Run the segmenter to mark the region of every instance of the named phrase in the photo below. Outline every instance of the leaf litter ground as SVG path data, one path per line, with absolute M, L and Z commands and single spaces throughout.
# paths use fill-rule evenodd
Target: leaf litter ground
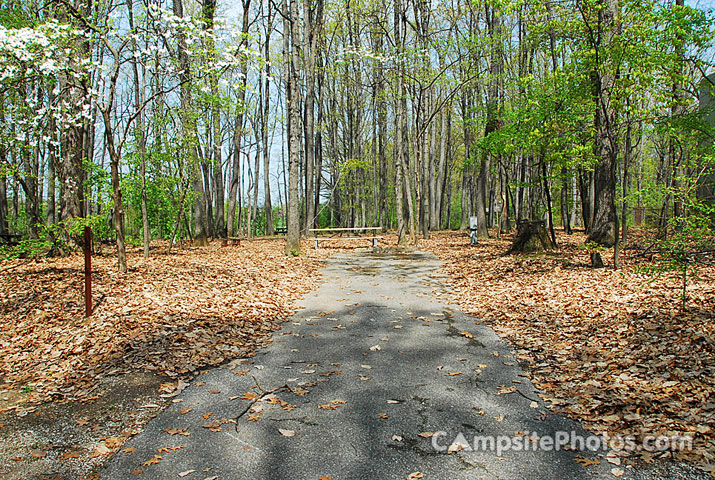
M 486 240 L 474 247 L 467 246 L 463 233 L 436 234 L 422 244 L 442 259 L 453 288 L 453 295 L 464 311 L 485 322 L 514 346 L 517 356 L 554 410 L 579 420 L 594 433 L 625 437 L 632 435 L 638 444 L 648 436 L 688 437 L 693 439 L 691 449 L 661 452 L 615 452 L 622 456 L 632 455 L 648 462 L 659 457 L 692 462 L 712 474 L 715 467 L 715 267 L 702 267 L 688 286 L 687 310 L 681 311 L 681 280 L 670 274 L 655 277 L 641 273 L 652 259 L 637 254 L 643 249 L 626 250 L 622 269 L 590 269 L 588 253 L 580 248 L 586 238 L 582 235 L 559 235 L 560 251 L 554 254 L 502 256 L 509 246 L 510 238 Z M 642 235 L 631 243 L 644 242 Z
M 156 243 L 147 261 L 138 249 L 129 252 L 129 273 L 118 274 L 114 255 L 93 257 L 93 293 L 95 308 L 92 318 L 84 318 L 83 287 L 83 257 L 76 255 L 58 259 L 44 259 L 24 264 L 5 262 L 0 280 L 0 436 L 0 474 L 16 473 L 18 478 L 44 478 L 42 474 L 70 471 L 71 464 L 78 468 L 55 478 L 91 478 L 90 471 L 106 456 L 119 450 L 124 439 L 140 431 L 141 425 L 158 412 L 201 368 L 253 355 L 256 349 L 270 341 L 270 336 L 294 311 L 294 301 L 315 286 L 322 252 L 315 252 L 297 257 L 284 256 L 284 241 L 242 242 L 241 246 L 222 246 L 217 242 L 206 248 L 177 249 L 167 256 L 166 245 Z
M 90 321 L 83 317 L 81 257 L 45 260 L 18 266 L 7 262 L 0 281 L 2 326 L 0 335 L 0 431 L 4 437 L 32 423 L 33 414 L 54 427 L 72 422 L 68 436 L 76 442 L 0 446 L 1 472 L 16 471 L 19 464 L 36 465 L 32 472 L 66 472 L 70 466 L 77 467 L 68 478 L 98 478 L 90 472 L 166 405 L 201 368 L 252 355 L 293 311 L 294 300 L 315 286 L 321 259 L 335 251 L 364 247 L 364 241 L 340 241 L 315 253 L 306 241 L 302 257 L 284 257 L 283 242 L 245 242 L 239 247 L 191 248 L 164 255 L 165 245 L 157 245 L 148 261 L 137 250 L 130 253 L 130 273 L 118 275 L 114 256 L 95 257 L 95 313 Z M 515 347 L 518 357 L 553 408 L 583 422 L 591 431 L 613 435 L 684 435 L 694 437 L 692 450 L 659 454 L 637 452 L 646 462 L 659 455 L 690 461 L 712 472 L 715 421 L 713 352 L 715 270 L 702 268 L 689 286 L 688 311 L 679 310 L 679 280 L 669 275 L 654 279 L 637 271 L 646 261 L 627 252 L 624 269 L 589 269 L 582 235 L 560 236 L 559 254 L 502 256 L 509 244 L 508 239 L 492 239 L 470 248 L 463 233 L 438 233 L 420 244 L 443 259 L 453 287 L 453 299 L 467 312 L 488 323 Z M 390 234 L 380 244 L 392 248 L 396 239 Z M 58 436 L 56 427 L 46 435 Z

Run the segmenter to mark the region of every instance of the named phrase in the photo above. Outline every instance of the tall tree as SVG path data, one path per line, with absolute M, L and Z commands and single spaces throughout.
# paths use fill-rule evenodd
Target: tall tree
M 288 171 L 287 232 L 286 253 L 296 255 L 300 250 L 300 209 L 299 186 L 300 164 L 300 120 L 301 104 L 299 85 L 299 57 L 300 53 L 299 20 L 297 0 L 283 0 L 284 70 L 286 86 L 287 127 L 289 164 Z
M 202 177 L 202 171 L 197 150 L 198 145 L 196 120 L 193 109 L 192 90 L 193 86 L 190 62 L 185 32 L 178 28 L 177 33 L 177 50 L 176 54 L 180 70 L 179 74 L 181 113 L 181 123 L 182 133 L 181 144 L 182 152 L 187 159 L 195 197 L 193 205 L 194 223 L 194 241 L 196 245 L 201 246 L 208 245 L 208 224 L 206 200 L 206 191 Z M 184 11 L 183 0 L 173 0 L 173 14 L 180 18 L 184 18 Z
M 596 27 L 590 31 L 589 40 L 594 51 L 593 68 L 591 73 L 592 89 L 596 109 L 594 117 L 595 125 L 594 154 L 597 163 L 594 169 L 594 209 L 593 222 L 587 241 L 609 248 L 616 246 L 619 228 L 615 201 L 616 189 L 616 175 L 618 148 L 616 125 L 616 110 L 614 104 L 614 88 L 616 79 L 617 61 L 614 51 L 619 25 L 619 0 L 596 0 L 594 6 L 597 13 Z M 592 267 L 603 267 L 603 261 L 599 251 L 593 251 L 591 257 Z M 585 21 L 589 22 L 585 11 L 582 7 Z

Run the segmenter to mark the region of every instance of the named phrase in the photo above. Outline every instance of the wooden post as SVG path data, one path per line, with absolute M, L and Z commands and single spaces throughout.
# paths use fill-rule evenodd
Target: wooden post
M 90 227 L 86 226 L 84 229 L 84 246 L 85 268 L 85 316 L 89 318 L 92 314 L 92 295 L 91 262 L 91 244 L 92 236 Z

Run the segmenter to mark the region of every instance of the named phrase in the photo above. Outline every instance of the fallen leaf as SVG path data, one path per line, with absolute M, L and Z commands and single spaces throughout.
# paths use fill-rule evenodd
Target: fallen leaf
M 80 458 L 81 453 L 79 451 L 75 450 L 70 450 L 68 451 L 67 451 L 61 456 L 61 460 L 64 461 L 71 459 L 75 459 Z
M 502 385 L 498 388 L 497 395 L 501 395 L 514 393 L 517 391 L 517 387 L 513 386 L 509 387 L 504 386 L 506 385 Z
M 145 466 L 149 466 L 154 464 L 158 464 L 163 458 L 162 456 L 158 455 L 154 455 L 153 457 L 146 461 L 141 465 Z
M 191 474 L 196 472 L 196 470 L 191 469 L 193 470 L 188 470 L 178 473 L 178 476 L 183 478 Z
M 455 442 L 450 445 L 449 446 L 447 452 L 449 454 L 457 453 L 463 450 L 469 446 L 459 442 Z
M 46 457 L 46 451 L 39 449 L 32 449 L 31 452 L 31 454 L 34 458 L 39 459 Z
M 108 455 L 112 453 L 112 450 L 105 445 L 103 444 L 97 447 L 94 451 L 90 457 L 90 458 L 94 458 Z
M 586 467 L 591 466 L 596 466 L 600 465 L 600 461 L 595 457 L 590 458 L 588 457 L 578 456 L 573 460 L 576 462 L 581 464 Z
M 106 446 L 111 449 L 115 449 L 119 447 L 124 443 L 125 439 L 121 437 L 109 437 L 104 440 Z
M 279 428 L 278 431 L 281 432 L 279 433 L 285 437 L 291 437 L 295 436 L 295 431 L 286 429 L 283 429 Z
M 166 447 L 158 448 L 157 451 L 159 453 L 167 453 L 165 454 L 173 453 L 180 450 L 184 448 L 183 444 L 178 446 L 172 447 Z

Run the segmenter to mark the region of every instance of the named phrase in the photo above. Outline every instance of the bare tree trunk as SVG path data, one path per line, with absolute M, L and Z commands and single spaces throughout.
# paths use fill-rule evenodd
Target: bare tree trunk
M 254 187 L 253 195 L 252 210 L 251 215 L 253 219 L 252 235 L 258 235 L 258 199 L 260 180 L 260 168 L 262 153 L 260 146 L 258 146 L 256 151 L 254 163 L 254 176 L 253 189 Z M 258 109 L 260 110 L 261 106 L 259 104 Z
M 598 162 L 594 170 L 594 210 L 593 223 L 587 241 L 606 247 L 615 247 L 618 241 L 618 221 L 615 203 L 617 152 L 617 143 L 615 127 L 615 110 L 612 105 L 611 97 L 615 79 L 612 62 L 608 57 L 608 51 L 616 35 L 619 4 L 619 0 L 598 0 L 603 7 L 598 13 L 598 24 L 600 44 L 594 46 L 597 52 L 605 53 L 606 57 L 597 62 L 592 76 L 593 86 L 593 94 L 596 100 L 597 111 L 595 116 L 596 136 L 594 147 Z M 593 252 L 591 256 L 593 267 L 604 266 L 599 252 Z
M 271 198 L 270 179 L 270 163 L 269 140 L 268 126 L 270 111 L 270 76 L 271 72 L 270 53 L 270 43 L 273 21 L 272 9 L 269 3 L 267 15 L 266 37 L 263 45 L 265 60 L 264 72 L 265 76 L 261 85 L 262 114 L 260 119 L 261 123 L 261 137 L 264 168 L 264 206 L 266 227 L 265 231 L 267 235 L 274 235 L 273 210 Z
M 491 42 L 490 63 L 489 67 L 490 73 L 490 79 L 487 95 L 487 107 L 485 129 L 485 137 L 498 130 L 499 126 L 500 90 L 500 77 L 503 69 L 502 64 L 501 43 L 502 25 L 500 13 L 495 6 L 487 4 L 485 8 L 489 37 Z M 477 181 L 476 214 L 478 221 L 478 238 L 488 237 L 486 210 L 486 200 L 491 162 L 491 154 L 487 152 L 483 156 Z
M 8 214 L 7 191 L 7 182 L 5 176 L 0 176 L 0 234 L 5 234 L 9 233 L 8 224 Z
M 439 156 L 436 173 L 432 175 L 436 177 L 432 188 L 433 192 L 433 198 L 431 198 L 431 203 L 430 228 L 437 231 L 441 225 L 441 214 L 443 210 L 443 189 L 446 166 L 447 154 L 447 146 L 449 106 L 444 105 L 440 113 L 440 129 Z
M 305 65 L 306 90 L 304 106 L 305 172 L 305 229 L 313 227 L 315 214 L 314 194 L 315 188 L 315 135 L 314 128 L 316 64 L 317 46 L 322 31 L 323 19 L 323 0 L 318 0 L 314 10 L 312 6 L 312 0 L 304 0 L 304 20 L 303 53 Z
M 86 155 L 85 133 L 86 123 L 82 122 L 69 127 L 61 137 L 62 167 L 60 174 L 60 180 L 63 187 L 61 191 L 60 220 L 66 220 L 84 216 L 84 196 L 83 183 L 86 177 L 83 167 L 83 160 Z M 82 109 L 83 98 L 87 97 L 88 87 L 85 79 L 79 80 L 69 74 L 62 74 L 59 79 L 59 90 L 61 94 L 58 98 L 58 102 L 63 103 L 71 108 Z M 80 60 L 89 57 L 89 47 L 88 40 L 79 40 L 75 52 L 70 58 L 71 68 L 75 67 Z M 76 11 L 84 12 L 86 18 L 90 18 L 92 2 L 83 3 L 78 0 L 74 0 L 72 8 Z M 66 12 L 64 7 L 58 7 L 57 15 L 60 20 L 66 20 L 70 15 Z
M 395 194 L 398 240 L 398 244 L 403 245 L 405 241 L 405 213 L 404 208 L 405 186 L 405 176 L 407 172 L 403 168 L 406 144 L 404 140 L 406 136 L 406 106 L 404 82 L 404 64 L 400 57 L 403 51 L 403 12 L 402 0 L 394 0 L 395 53 L 398 59 L 398 66 L 396 98 L 395 161 Z M 407 195 L 411 195 L 408 190 Z
M 192 80 L 185 36 L 181 31 L 177 35 L 179 47 L 177 52 L 180 69 L 179 80 L 181 85 L 180 92 L 183 153 L 188 160 L 189 170 L 196 198 L 193 205 L 194 221 L 194 243 L 199 246 L 208 246 L 208 222 L 206 204 L 206 191 L 204 187 L 203 174 L 197 150 L 197 127 L 192 112 L 193 107 L 192 100 Z M 180 18 L 184 18 L 183 0 L 173 0 L 173 14 Z
M 286 253 L 295 255 L 300 252 L 300 209 L 299 186 L 300 164 L 300 116 L 299 67 L 299 57 L 300 41 L 298 32 L 299 20 L 297 4 L 296 0 L 283 0 L 285 77 L 286 89 L 287 126 L 289 151 L 288 194 L 287 232 Z
M 564 166 L 561 170 L 561 192 L 560 196 L 562 224 L 563 224 L 564 232 L 569 235 L 573 233 L 570 220 L 569 207 L 569 172 Z
M 136 116 L 136 124 L 135 135 L 140 165 L 141 193 L 141 206 L 143 233 L 143 252 L 144 258 L 148 258 L 149 254 L 151 238 L 151 233 L 148 215 L 147 198 L 146 173 L 146 136 L 144 118 L 142 109 L 145 103 L 143 91 L 143 85 L 140 85 L 140 80 L 138 63 L 135 57 L 131 57 L 131 61 L 134 80 L 134 97 Z M 132 2 L 127 2 L 128 14 L 128 18 L 130 30 L 134 31 L 134 23 L 133 6 Z M 137 49 L 136 40 L 133 40 L 134 49 Z
M 683 200 L 679 192 L 680 188 L 680 179 L 686 175 L 681 148 L 678 144 L 679 140 L 675 138 L 679 132 L 671 132 L 672 137 L 669 142 L 669 155 L 673 171 L 672 182 L 673 190 L 675 194 L 673 198 L 673 216 L 677 218 L 685 215 Z M 685 95 L 681 79 L 683 72 L 685 51 L 684 41 L 681 34 L 676 35 L 677 41 L 675 46 L 676 62 L 676 71 L 672 78 L 675 78 L 672 89 L 673 104 L 671 110 L 671 118 L 677 121 L 687 112 Z M 684 0 L 675 0 L 673 4 L 675 9 L 684 7 Z

